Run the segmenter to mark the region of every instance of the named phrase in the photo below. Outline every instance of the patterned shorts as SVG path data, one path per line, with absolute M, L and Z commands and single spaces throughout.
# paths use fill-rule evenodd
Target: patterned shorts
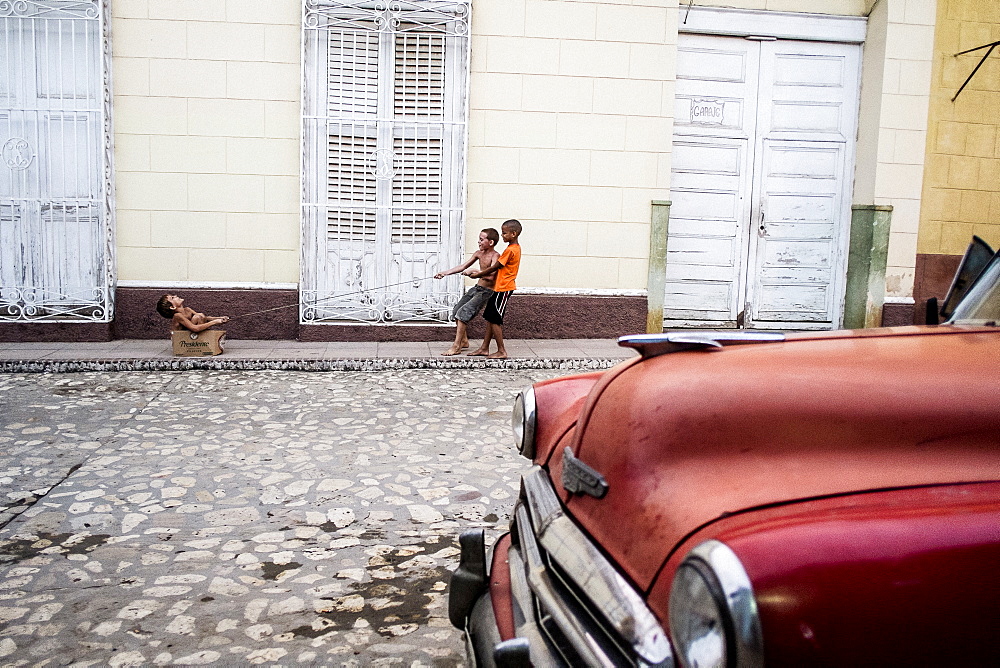
M 467 323 L 474 318 L 493 293 L 491 289 L 476 285 L 468 289 L 464 295 L 454 307 L 453 314 L 455 319 Z

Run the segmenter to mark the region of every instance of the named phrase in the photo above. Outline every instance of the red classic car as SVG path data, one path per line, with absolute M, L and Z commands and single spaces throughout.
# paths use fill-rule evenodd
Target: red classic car
M 452 579 L 449 604 L 452 623 L 465 631 L 470 659 L 475 665 L 662 666 L 1000 666 L 1000 327 L 1000 261 L 997 257 L 962 289 L 965 295 L 945 325 L 812 333 L 682 332 L 624 337 L 619 341 L 642 354 L 610 370 L 541 382 L 520 393 L 513 413 L 519 450 L 535 464 L 525 473 L 510 528 L 487 553 L 482 530 L 461 535 L 461 562 Z

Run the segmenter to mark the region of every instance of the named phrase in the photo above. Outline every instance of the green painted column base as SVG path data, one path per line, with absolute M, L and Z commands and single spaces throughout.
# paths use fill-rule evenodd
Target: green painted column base
M 659 333 L 663 331 L 663 315 L 665 292 L 665 281 L 667 250 L 667 240 L 671 202 L 655 200 L 652 203 L 647 289 L 647 318 L 646 333 Z
M 852 217 L 844 312 L 844 327 L 850 329 L 868 328 L 881 326 L 885 292 L 888 246 L 892 207 L 880 205 L 854 205 L 852 209 Z

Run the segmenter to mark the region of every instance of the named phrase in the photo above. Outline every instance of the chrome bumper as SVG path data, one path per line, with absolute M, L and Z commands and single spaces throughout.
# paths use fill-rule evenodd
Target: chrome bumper
M 470 660 L 481 666 L 504 666 L 527 665 L 528 653 L 534 666 L 674 666 L 671 648 L 663 629 L 637 592 L 565 514 L 547 473 L 536 465 L 523 476 L 521 494 L 511 527 L 513 541 L 508 552 L 513 612 L 517 638 L 500 644 L 490 598 L 485 591 L 486 574 L 484 568 L 482 592 L 475 603 L 457 610 L 457 603 L 468 599 L 468 586 L 453 578 L 450 602 L 453 623 L 462 614 L 461 628 L 465 628 L 471 649 Z M 455 574 L 475 568 L 476 555 L 463 549 L 463 560 Z

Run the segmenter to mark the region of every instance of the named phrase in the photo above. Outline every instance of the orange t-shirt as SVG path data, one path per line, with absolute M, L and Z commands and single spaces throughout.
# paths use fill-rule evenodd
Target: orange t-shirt
M 495 284 L 493 289 L 497 292 L 505 292 L 512 291 L 516 289 L 515 279 L 518 271 L 521 254 L 520 244 L 512 244 L 508 245 L 501 255 L 498 261 L 503 266 L 498 270 Z

